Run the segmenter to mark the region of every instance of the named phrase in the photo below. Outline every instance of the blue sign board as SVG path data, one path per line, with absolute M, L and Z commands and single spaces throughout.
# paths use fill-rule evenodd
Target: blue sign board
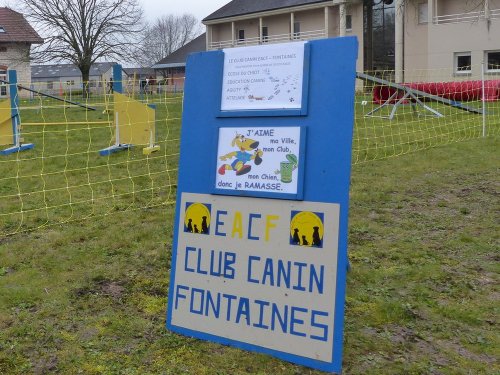
M 240 48 L 192 54 L 188 59 L 181 141 L 181 150 L 167 321 L 167 328 L 186 335 L 265 353 L 299 364 L 331 372 L 341 372 L 344 304 L 347 266 L 347 229 L 357 43 L 354 37 Z

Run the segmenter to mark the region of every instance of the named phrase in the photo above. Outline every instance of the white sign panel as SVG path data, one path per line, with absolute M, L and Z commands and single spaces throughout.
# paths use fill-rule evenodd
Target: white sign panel
M 339 204 L 308 202 L 295 202 L 285 205 L 281 200 L 182 193 L 177 243 L 173 292 L 169 299 L 172 325 L 235 341 L 325 362 L 331 361 L 333 351 L 334 321 L 339 220 Z
M 302 104 L 302 94 L 304 59 L 304 42 L 291 43 L 224 49 L 224 65 L 221 106 L 221 111 L 246 110 L 293 109 L 300 109 Z
M 291 194 L 297 194 L 299 175 L 299 159 L 301 139 L 301 127 L 242 127 L 240 128 L 220 128 L 217 155 L 217 169 L 215 185 L 215 189 Z

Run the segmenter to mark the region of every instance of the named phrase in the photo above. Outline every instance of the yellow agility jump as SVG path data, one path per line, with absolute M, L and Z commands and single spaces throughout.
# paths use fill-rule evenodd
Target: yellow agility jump
M 144 145 L 143 154 L 147 155 L 159 150 L 160 146 L 155 144 L 156 131 L 155 124 L 155 108 L 141 102 L 128 97 L 122 93 L 122 70 L 120 65 L 113 66 L 113 99 L 114 103 L 113 118 L 115 126 L 113 127 L 114 131 L 110 143 L 115 143 L 107 148 L 99 151 L 100 156 L 105 156 L 120 151 L 128 149 L 134 145 Z
M 9 99 L 4 101 L 0 102 L 0 145 L 10 145 L 12 146 L 2 150 L 0 150 L 0 155 L 7 155 L 31 149 L 35 146 L 31 143 L 21 143 L 24 141 L 21 137 L 21 125 L 19 113 L 19 101 L 17 79 L 17 72 L 14 70 L 9 70 L 8 75 L 9 81 L 2 81 L 9 84 Z

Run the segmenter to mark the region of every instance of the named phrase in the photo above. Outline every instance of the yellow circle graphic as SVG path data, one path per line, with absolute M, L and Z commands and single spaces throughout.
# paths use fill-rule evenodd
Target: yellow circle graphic
M 291 221 L 290 227 L 291 245 L 310 246 L 322 247 L 324 228 L 323 221 L 315 212 L 303 211 L 296 214 Z
M 185 212 L 185 219 L 184 223 L 186 232 L 208 234 L 210 225 L 211 218 L 210 211 L 207 206 L 201 203 L 194 203 L 189 205 Z

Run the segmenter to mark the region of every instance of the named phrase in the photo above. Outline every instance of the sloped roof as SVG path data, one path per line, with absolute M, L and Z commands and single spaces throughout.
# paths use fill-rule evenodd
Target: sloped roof
M 76 65 L 72 64 L 57 64 L 53 65 L 31 65 L 31 71 L 32 79 L 51 78 L 55 79 L 61 77 L 81 77 L 81 73 L 79 69 Z M 90 76 L 98 76 L 103 74 L 109 71 L 116 62 L 104 62 L 102 63 L 94 63 L 91 67 L 90 72 Z
M 154 75 L 155 73 L 154 69 L 150 68 L 143 68 L 138 67 L 134 68 L 123 68 L 124 73 L 129 77 L 134 75 L 134 74 L 140 77 Z
M 243 15 L 278 9 L 291 7 L 310 4 L 326 2 L 325 0 L 233 0 L 202 20 L 207 21 L 230 17 Z
M 199 36 L 164 58 L 152 66 L 152 68 L 159 69 L 164 68 L 185 66 L 188 54 L 195 52 L 206 51 L 206 33 L 204 33 Z
M 0 7 L 0 42 L 24 42 L 36 44 L 43 44 L 43 40 L 26 20 L 23 15 L 9 8 L 4 7 Z

